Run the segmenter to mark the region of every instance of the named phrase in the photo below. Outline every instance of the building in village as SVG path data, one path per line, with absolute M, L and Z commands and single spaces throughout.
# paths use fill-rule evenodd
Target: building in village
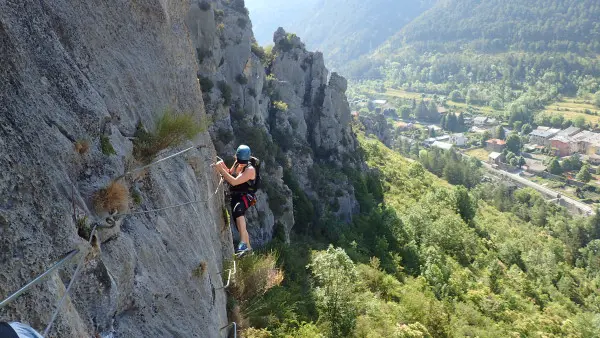
M 506 146 L 506 141 L 498 139 L 491 139 L 486 141 L 486 148 L 488 151 L 497 152 L 502 152 Z
M 500 152 L 491 152 L 488 156 L 488 163 L 493 164 L 500 164 L 502 155 Z
M 452 149 L 454 145 L 450 143 L 438 141 L 435 141 L 432 145 L 432 147 L 439 148 L 445 150 L 450 150 Z
M 457 146 L 461 147 L 466 145 L 467 141 L 467 139 L 464 134 L 460 133 L 456 134 L 453 134 L 449 136 L 449 142 Z
M 545 127 L 539 127 L 533 131 L 529 134 L 530 142 L 535 144 L 542 145 L 548 147 L 552 143 L 549 141 L 561 131 L 560 129 L 556 129 Z
M 571 141 L 569 137 L 567 136 L 557 135 L 550 139 L 550 144 L 551 148 L 555 151 L 555 155 L 559 156 L 560 157 L 568 156 L 572 154 L 571 147 Z

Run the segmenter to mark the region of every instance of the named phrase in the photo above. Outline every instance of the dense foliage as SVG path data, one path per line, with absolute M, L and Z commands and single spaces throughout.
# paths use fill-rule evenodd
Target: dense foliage
M 572 218 L 564 209 L 548 203 L 534 191 L 513 189 L 499 184 L 478 186 L 469 192 L 466 188 L 452 186 L 434 177 L 418 162 L 409 162 L 377 141 L 360 137 L 361 146 L 372 173 L 351 174 L 362 210 L 351 225 L 342 225 L 329 216 L 321 220 L 331 230 L 323 237 L 304 236 L 295 238 L 291 246 L 276 242 L 272 247 L 278 250 L 286 278 L 281 286 L 272 288 L 260 301 L 260 305 L 250 316 L 250 320 L 263 337 L 456 337 L 468 336 L 491 337 L 526 336 L 569 337 L 595 337 L 600 331 L 600 296 L 596 293 L 600 284 L 600 215 L 589 219 Z
M 387 86 L 417 92 L 448 95 L 454 102 L 464 102 L 468 104 L 487 105 L 496 110 L 504 111 L 511 124 L 517 121 L 524 123 L 534 123 L 534 113 L 562 96 L 578 96 L 593 103 L 600 88 L 600 63 L 597 56 L 600 51 L 600 26 L 596 23 L 600 14 L 600 5 L 595 1 L 491 0 L 439 1 L 433 8 L 413 21 L 386 43 L 371 57 L 355 61 L 347 70 L 351 78 L 382 82 Z

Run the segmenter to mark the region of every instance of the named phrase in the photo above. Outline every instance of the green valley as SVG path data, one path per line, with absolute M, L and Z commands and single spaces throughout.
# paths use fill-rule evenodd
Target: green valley
M 501 185 L 478 185 L 469 191 L 461 186 L 452 186 L 428 172 L 427 151 L 421 150 L 418 161 L 408 161 L 376 140 L 359 135 L 363 155 L 370 169 L 370 174 L 352 174 L 362 211 L 350 226 L 337 223 L 334 219 L 327 219 L 328 234 L 323 237 L 296 236 L 290 246 L 275 242 L 270 249 L 278 252 L 285 276 L 282 286 L 274 287 L 248 311 L 253 337 L 459 337 L 468 336 L 491 337 L 530 336 L 561 337 L 595 337 L 600 330 L 600 296 L 596 291 L 600 285 L 600 267 L 597 254 L 600 247 L 600 217 L 585 219 L 572 217 L 563 209 L 548 203 L 538 194 L 527 189 L 515 191 Z M 449 159 L 445 166 L 459 165 Z

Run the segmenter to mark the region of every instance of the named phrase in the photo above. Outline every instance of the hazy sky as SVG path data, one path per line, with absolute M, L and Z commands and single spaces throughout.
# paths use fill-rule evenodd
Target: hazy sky
M 264 45 L 272 43 L 273 34 L 278 27 L 282 27 L 288 31 L 296 32 L 301 26 L 301 22 L 310 13 L 314 6 L 319 0 L 246 0 L 245 3 L 250 13 L 250 17 L 253 23 L 254 33 L 257 40 L 261 45 Z

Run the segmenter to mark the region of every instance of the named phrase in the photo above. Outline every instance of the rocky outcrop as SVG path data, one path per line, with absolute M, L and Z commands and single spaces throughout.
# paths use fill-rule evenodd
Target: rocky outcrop
M 308 52 L 298 36 L 286 33 L 281 27 L 274 35 L 274 48 L 266 51 L 254 42 L 247 11 L 242 1 L 211 1 L 209 10 L 202 1 L 193 4 L 187 20 L 199 62 L 199 79 L 204 83 L 207 111 L 214 119 L 211 135 L 218 153 L 232 155 L 237 144 L 246 143 L 265 161 L 264 188 L 254 216 L 250 218 L 250 234 L 260 244 L 270 240 L 278 224 L 282 227 L 284 237 L 289 238 L 290 231 L 295 222 L 292 201 L 299 194 L 308 195 L 317 212 L 315 216 L 331 212 L 339 218 L 349 221 L 358 208 L 352 186 L 346 177 L 311 179 L 316 167 L 332 167 L 338 170 L 345 166 L 356 170 L 361 165 L 356 150 L 357 144 L 350 125 L 350 110 L 345 95 L 347 81 L 335 73 L 329 75 L 321 53 Z M 300 187 L 292 192 L 290 186 Z
M 232 239 L 221 193 L 213 194 L 219 182 L 210 165 L 217 154 L 230 159 L 237 144 L 246 142 L 263 161 L 264 187 L 258 195 L 258 206 L 249 211 L 250 233 L 256 247 L 277 236 L 288 241 L 292 227 L 301 221 L 309 231 L 312 220 L 328 215 L 349 221 L 358 208 L 351 183 L 341 169 L 361 170 L 345 94 L 347 82 L 335 73 L 328 75 L 321 53 L 307 52 L 299 38 L 280 29 L 275 33 L 273 54 L 254 45 L 250 21 L 242 0 L 189 2 L 145 0 L 122 3 L 84 3 L 72 0 L 42 1 L 34 3 L 0 2 L 0 161 L 0 296 L 7 296 L 76 247 L 82 250 L 85 263 L 49 337 L 216 337 L 228 321 L 221 273 L 225 258 L 232 256 Z M 140 163 L 133 157 L 133 142 L 140 125 L 152 130 L 164 110 L 192 113 L 199 121 L 209 116 L 211 128 L 186 145 L 161 151 L 159 158 L 194 144 L 201 147 L 120 180 L 125 203 L 118 207 L 136 214 L 117 217 L 114 228 L 101 228 L 88 245 L 90 227 L 106 227 L 108 214 L 94 208 L 94 194 Z M 0 311 L 0 320 L 20 320 L 42 331 L 74 274 L 76 260 Z M 308 203 L 315 213 L 294 214 L 295 203 Z M 158 211 L 152 210 L 194 201 L 186 205 Z
M 359 119 L 362 125 L 364 126 L 366 134 L 371 135 L 377 138 L 388 147 L 391 147 L 393 142 L 393 136 L 391 132 L 392 128 L 388 122 L 385 115 L 381 113 L 377 113 L 375 114 L 360 116 Z
M 192 112 L 199 118 L 206 114 L 197 78 L 197 61 L 184 20 L 189 8 L 179 1 L 85 2 L 61 0 L 30 2 L 0 2 L 0 217 L 0 298 L 12 293 L 75 247 L 90 250 L 73 290 L 51 331 L 50 337 L 218 337 L 220 327 L 227 325 L 226 300 L 219 273 L 223 268 L 223 259 L 232 253 L 230 233 L 223 222 L 221 198 L 173 209 L 120 218 L 116 229 L 101 230 L 91 246 L 78 233 L 78 222 L 106 225 L 103 217 L 95 212 L 91 202 L 93 194 L 132 166 L 132 137 L 139 122 L 151 128 L 159 114 L 167 108 L 180 112 Z M 128 188 L 139 187 L 138 203 L 130 202 L 129 209 L 133 211 L 147 210 L 209 197 L 219 181 L 209 166 L 216 154 L 207 132 L 193 142 L 205 147 L 149 169 L 135 181 L 130 175 L 122 181 Z M 19 320 L 43 331 L 75 270 L 77 260 L 0 311 L 0 320 Z M 116 154 L 102 154 L 100 139 L 109 140 Z M 89 151 L 76 152 L 74 146 L 78 140 L 89 144 Z

